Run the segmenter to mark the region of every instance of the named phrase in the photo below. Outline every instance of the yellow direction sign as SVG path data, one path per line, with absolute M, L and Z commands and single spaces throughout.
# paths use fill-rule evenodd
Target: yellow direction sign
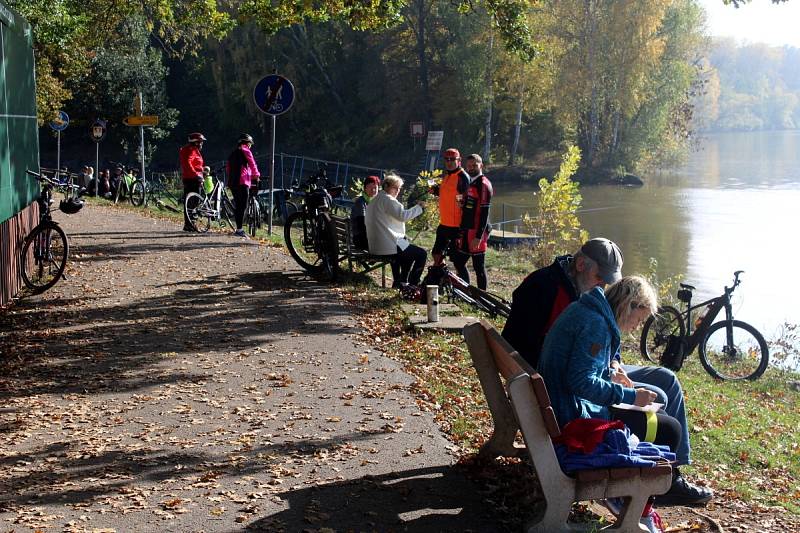
M 134 115 L 123 118 L 123 123 L 128 126 L 157 126 L 159 122 L 159 117 L 155 115 L 148 115 L 138 116 Z

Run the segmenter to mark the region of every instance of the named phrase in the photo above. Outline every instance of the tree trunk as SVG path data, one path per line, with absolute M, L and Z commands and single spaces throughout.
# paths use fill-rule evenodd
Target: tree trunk
M 519 143 L 524 103 L 525 89 L 525 83 L 523 79 L 519 95 L 518 103 L 515 120 L 514 132 L 512 145 L 508 162 L 509 166 L 514 166 Z
M 332 80 L 322 59 L 317 52 L 308 36 L 307 30 L 304 25 L 293 25 L 291 33 L 292 39 L 300 48 L 306 52 L 319 72 L 321 78 L 324 86 L 326 87 L 333 98 L 341 113 L 345 113 L 345 108 L 344 101 Z
M 493 32 L 490 31 L 486 79 L 487 91 L 487 101 L 485 127 L 485 139 L 483 153 L 483 158 L 484 164 L 490 163 L 492 126 L 493 98 L 493 73 L 492 64 L 493 40 Z

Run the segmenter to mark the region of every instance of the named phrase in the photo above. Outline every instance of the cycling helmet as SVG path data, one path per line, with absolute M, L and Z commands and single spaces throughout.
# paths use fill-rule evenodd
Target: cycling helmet
M 193 143 L 205 141 L 207 140 L 202 133 L 196 132 L 195 133 L 191 133 L 188 137 L 188 141 L 189 143 Z
M 84 204 L 83 200 L 76 198 L 62 199 L 59 205 L 59 209 L 63 212 L 67 214 L 75 214 L 80 211 Z
M 238 143 L 240 144 L 247 143 L 254 144 L 254 141 L 252 136 L 248 134 L 244 133 L 239 136 Z

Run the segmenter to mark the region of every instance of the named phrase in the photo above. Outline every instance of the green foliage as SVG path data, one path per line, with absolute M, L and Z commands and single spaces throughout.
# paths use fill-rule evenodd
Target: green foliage
M 537 195 L 538 203 L 538 213 L 534 216 L 524 215 L 523 222 L 528 232 L 540 236 L 540 240 L 533 249 L 533 262 L 536 269 L 550 263 L 555 256 L 572 252 L 580 247 L 588 238 L 588 233 L 582 229 L 577 213 L 582 201 L 578 184 L 571 179 L 578 168 L 581 155 L 579 148 L 571 145 L 563 156 L 559 171 L 549 183 L 544 177 L 539 182 L 540 191 Z
M 426 231 L 437 227 L 439 220 L 439 216 L 438 199 L 429 192 L 433 185 L 439 185 L 442 180 L 442 172 L 439 168 L 432 171 L 421 171 L 415 184 L 409 190 L 408 198 L 415 200 L 419 199 L 425 201 L 425 205 L 423 214 L 410 221 L 407 225 L 409 230 L 417 232 Z
M 676 301 L 675 296 L 683 277 L 679 275 L 672 276 L 662 279 L 658 276 L 658 261 L 651 257 L 649 261 L 647 274 L 645 276 L 654 288 L 658 297 L 659 305 L 669 305 L 676 306 Z

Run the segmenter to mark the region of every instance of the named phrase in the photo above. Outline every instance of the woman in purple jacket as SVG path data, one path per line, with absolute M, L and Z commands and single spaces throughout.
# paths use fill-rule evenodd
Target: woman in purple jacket
M 237 147 L 231 153 L 227 161 L 228 184 L 233 194 L 234 202 L 236 230 L 234 234 L 240 237 L 248 238 L 243 229 L 244 216 L 248 201 L 249 192 L 251 187 L 257 187 L 260 174 L 251 150 L 253 139 L 249 134 L 242 134 L 239 138 Z

